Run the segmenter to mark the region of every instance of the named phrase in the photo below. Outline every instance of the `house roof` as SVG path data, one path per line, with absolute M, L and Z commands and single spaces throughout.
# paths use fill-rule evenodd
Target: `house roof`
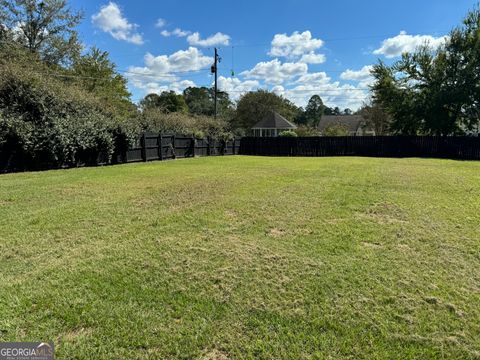
M 294 129 L 297 127 L 282 116 L 276 112 L 271 111 L 261 120 L 257 124 L 256 123 L 252 129 Z
M 335 115 L 331 116 L 329 115 L 327 116 L 323 115 L 317 128 L 321 131 L 323 131 L 329 127 L 333 125 L 338 125 L 345 126 L 349 132 L 357 132 L 360 128 L 360 127 L 365 125 L 366 123 L 365 119 L 360 115 Z

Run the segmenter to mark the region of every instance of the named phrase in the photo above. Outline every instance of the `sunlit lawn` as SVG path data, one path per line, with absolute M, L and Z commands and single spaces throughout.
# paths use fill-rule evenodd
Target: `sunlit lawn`
M 204 358 L 209 359 L 248 358 L 399 358 L 480 358 L 480 163 L 418 159 L 215 157 L 0 176 L 0 341 L 55 341 L 58 359 Z

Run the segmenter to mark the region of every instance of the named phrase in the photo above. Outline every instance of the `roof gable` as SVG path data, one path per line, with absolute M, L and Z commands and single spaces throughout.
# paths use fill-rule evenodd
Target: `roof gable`
M 293 124 L 287 120 L 282 116 L 276 112 L 270 111 L 266 116 L 252 127 L 252 129 L 295 129 L 296 125 Z
M 329 127 L 335 125 L 345 126 L 349 132 L 356 132 L 363 126 L 365 126 L 366 122 L 362 115 L 337 115 L 339 116 L 332 115 L 327 116 L 323 115 L 317 128 L 321 131 L 323 131 Z

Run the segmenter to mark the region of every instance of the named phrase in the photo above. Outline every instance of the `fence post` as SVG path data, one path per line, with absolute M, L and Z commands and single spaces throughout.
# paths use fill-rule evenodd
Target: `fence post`
M 161 132 L 160 131 L 158 138 L 158 150 L 159 160 L 162 161 L 163 161 L 163 137 Z
M 210 156 L 211 154 L 211 148 L 210 143 L 211 139 L 209 135 L 207 138 L 207 156 Z
M 232 155 L 236 155 L 235 150 L 235 137 L 233 137 L 232 144 Z
M 143 161 L 146 162 L 147 160 L 146 142 L 146 134 L 145 131 L 142 135 L 141 142 L 141 152 Z
M 192 136 L 191 142 L 192 152 L 192 157 L 195 157 L 196 149 L 195 150 L 196 146 L 196 141 L 195 136 Z
M 174 135 L 172 135 L 172 152 L 173 150 L 172 158 L 175 159 L 176 159 L 176 136 Z

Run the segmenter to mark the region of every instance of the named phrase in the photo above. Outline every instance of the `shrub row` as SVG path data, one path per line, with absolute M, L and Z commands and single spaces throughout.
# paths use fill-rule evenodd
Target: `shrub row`
M 31 68 L 15 64 L 1 64 L 0 69 L 0 171 L 13 170 L 41 169 L 67 167 L 98 163 L 101 154 L 101 162 L 110 162 L 116 146 L 128 146 L 143 131 L 148 131 L 192 134 L 199 137 L 210 136 L 218 138 L 229 137 L 227 122 L 206 117 L 195 117 L 179 114 L 165 114 L 154 110 L 143 113 L 135 111 L 126 118 L 124 114 L 119 115 L 110 107 L 106 106 L 92 94 L 61 78 L 49 75 L 46 68 Z

